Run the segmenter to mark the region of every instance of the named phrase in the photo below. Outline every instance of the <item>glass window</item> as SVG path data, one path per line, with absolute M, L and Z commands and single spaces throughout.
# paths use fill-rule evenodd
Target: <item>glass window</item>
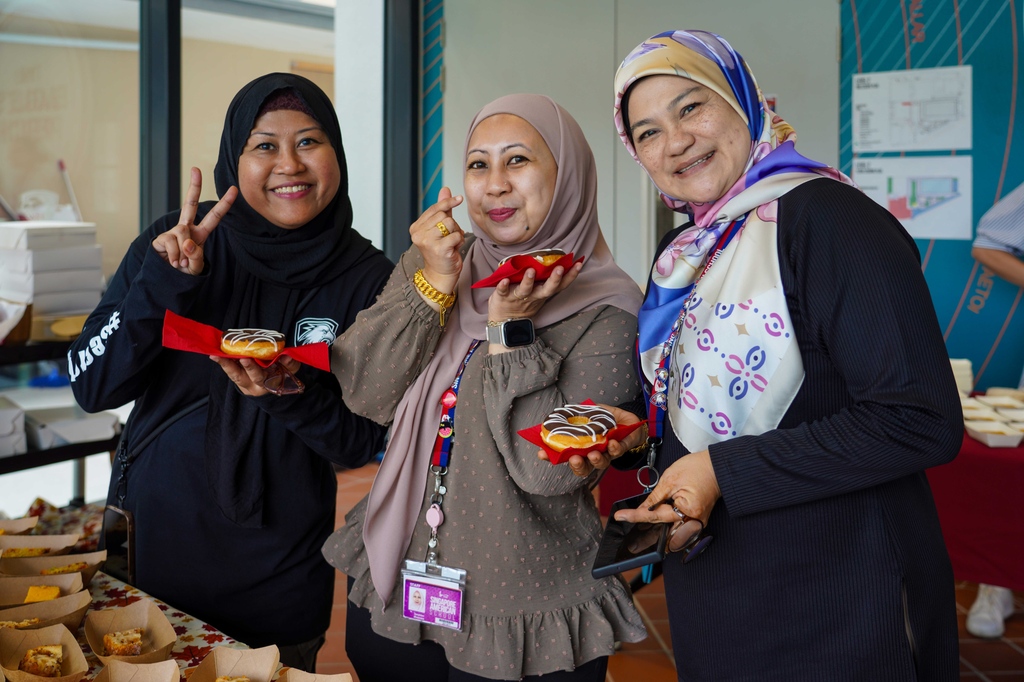
M 278 0 L 274 3 L 252 2 L 245 16 L 234 14 L 240 3 L 203 2 L 204 9 L 182 8 L 182 193 L 188 188 L 190 166 L 198 166 L 204 175 L 202 200 L 216 199 L 213 176 L 226 109 L 236 92 L 250 80 L 270 72 L 296 73 L 312 80 L 334 100 L 334 59 L 333 2 L 302 3 L 295 0 Z
M 108 276 L 115 270 L 130 241 L 138 234 L 139 98 L 138 3 L 115 0 L 72 2 L 65 0 L 28 0 L 0 3 L 0 194 L 16 209 L 25 191 L 46 190 L 57 193 L 59 204 L 70 206 L 71 198 L 57 162 L 63 160 L 83 220 L 97 224 L 97 239 L 103 248 L 103 270 Z

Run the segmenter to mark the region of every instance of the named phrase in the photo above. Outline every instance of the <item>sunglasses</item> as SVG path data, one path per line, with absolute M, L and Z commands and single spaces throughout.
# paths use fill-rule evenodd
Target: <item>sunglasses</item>
M 267 368 L 268 373 L 263 383 L 264 388 L 275 395 L 280 396 L 300 394 L 304 392 L 305 386 L 300 380 L 280 363 L 275 362 Z
M 669 534 L 679 531 L 688 521 L 696 521 L 701 527 L 678 548 L 672 549 L 673 543 L 669 540 L 669 553 L 682 553 L 682 562 L 686 564 L 697 558 L 706 549 L 713 539 L 713 536 L 704 534 L 705 526 L 700 519 L 687 516 L 672 503 L 671 507 L 673 512 L 679 517 L 679 525 Z

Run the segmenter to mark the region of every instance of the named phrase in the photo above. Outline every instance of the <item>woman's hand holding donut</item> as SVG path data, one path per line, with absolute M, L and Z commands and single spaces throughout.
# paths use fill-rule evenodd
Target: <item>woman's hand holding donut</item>
M 647 428 L 639 427 L 627 435 L 621 442 L 609 438 L 605 452 L 591 451 L 584 456 L 573 455 L 568 459 L 567 464 L 574 474 L 580 477 L 585 477 L 589 475 L 595 470 L 603 470 L 608 468 L 613 460 L 621 456 L 630 450 L 641 445 L 647 439 Z M 630 425 L 639 422 L 640 418 L 626 410 L 607 405 L 597 405 L 612 413 L 618 425 Z M 542 449 L 538 451 L 538 458 L 547 461 L 549 458 L 546 451 Z
M 683 548 L 701 527 L 697 520 L 706 525 L 715 503 L 722 496 L 708 451 L 704 450 L 681 457 L 662 474 L 657 485 L 644 502 L 635 509 L 618 511 L 615 515 L 617 519 L 634 523 L 673 523 L 669 541 L 669 551 L 676 551 Z M 673 507 L 691 520 L 683 523 Z
M 190 183 L 177 225 L 170 230 L 158 236 L 151 244 L 161 257 L 173 267 L 184 273 L 195 275 L 202 273 L 205 264 L 204 259 L 203 245 L 209 235 L 228 211 L 236 198 L 238 191 L 236 187 L 231 186 L 197 226 L 193 222 L 197 211 L 202 183 L 201 171 L 193 166 L 190 176 Z
M 533 268 L 527 269 L 521 282 L 514 284 L 507 278 L 500 281 L 488 301 L 488 321 L 499 322 L 509 319 L 531 318 L 539 312 L 547 300 L 569 287 L 576 278 L 583 267 L 583 263 L 576 263 L 566 271 L 561 265 L 554 269 L 548 279 L 541 283 L 535 281 L 536 273 Z
M 432 287 L 446 294 L 454 292 L 463 264 L 460 249 L 464 241 L 464 233 L 452 216 L 452 210 L 463 202 L 463 196 L 453 197 L 449 188 L 443 186 L 438 195 L 438 201 L 421 214 L 419 218 L 410 228 L 411 240 L 424 257 L 423 276 Z M 438 308 L 435 302 L 432 307 Z
M 270 373 L 251 358 L 234 359 L 210 355 L 210 359 L 217 363 L 229 378 L 243 394 L 256 397 L 272 394 L 272 392 L 265 388 L 264 383 Z M 301 364 L 296 360 L 283 354 L 276 361 L 294 375 L 299 371 Z

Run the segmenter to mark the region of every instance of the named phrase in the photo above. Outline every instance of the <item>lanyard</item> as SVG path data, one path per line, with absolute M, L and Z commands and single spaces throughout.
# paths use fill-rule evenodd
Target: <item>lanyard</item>
M 662 344 L 661 357 L 655 372 L 655 376 L 648 400 L 648 421 L 647 460 L 637 473 L 637 480 L 644 488 L 644 493 L 649 493 L 658 483 L 659 475 L 655 467 L 657 448 L 661 445 L 664 431 L 664 421 L 667 410 L 667 393 L 672 350 L 685 325 L 696 296 L 697 285 L 708 271 L 745 221 L 743 217 L 733 222 L 725 229 L 713 248 L 701 273 L 695 280 L 684 302 L 679 316 L 672 325 L 670 334 Z M 650 583 L 653 578 L 653 563 L 643 567 L 641 576 L 644 583 Z M 646 484 L 643 475 L 646 470 Z M 639 355 L 639 341 L 637 349 Z
M 427 565 L 437 565 L 437 549 L 438 543 L 437 530 L 444 520 L 442 509 L 443 499 L 447 491 L 443 483 L 443 479 L 447 472 L 450 459 L 452 443 L 454 435 L 454 420 L 457 398 L 463 373 L 474 353 L 481 343 L 481 340 L 474 340 L 458 370 L 450 388 L 446 389 L 440 401 L 441 407 L 441 417 L 431 459 L 430 471 L 434 476 L 434 490 L 430 498 L 430 506 L 425 513 L 425 520 L 432 530 L 428 544 Z
M 649 441 L 652 436 L 656 446 L 661 444 L 664 431 L 664 422 L 668 402 L 667 393 L 672 351 L 686 323 L 692 306 L 696 299 L 697 286 L 738 231 L 745 221 L 745 217 L 734 221 L 722 233 L 712 250 L 703 269 L 694 282 L 684 302 L 679 316 L 673 324 L 669 336 L 662 344 L 660 361 L 654 372 L 655 376 L 648 402 L 648 427 Z M 653 457 L 649 457 L 649 466 L 653 468 Z M 650 455 L 655 453 L 652 447 Z M 651 483 L 651 488 L 656 483 Z
M 431 461 L 432 467 L 440 467 L 447 468 L 450 456 L 454 432 L 454 418 L 458 394 L 463 373 L 476 349 L 480 346 L 481 340 L 474 340 L 458 370 L 456 376 L 451 385 L 444 393 L 440 401 L 441 407 L 441 415 L 438 430 L 438 435 L 435 441 Z

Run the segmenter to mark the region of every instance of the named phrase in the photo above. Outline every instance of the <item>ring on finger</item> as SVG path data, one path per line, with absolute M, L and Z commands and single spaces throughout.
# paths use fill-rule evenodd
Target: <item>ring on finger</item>
M 437 229 L 441 232 L 442 237 L 446 237 L 449 236 L 450 232 L 442 220 L 436 224 Z
M 527 301 L 529 300 L 529 296 L 521 296 L 518 290 L 518 286 L 513 290 L 513 294 L 518 300 L 523 301 Z

